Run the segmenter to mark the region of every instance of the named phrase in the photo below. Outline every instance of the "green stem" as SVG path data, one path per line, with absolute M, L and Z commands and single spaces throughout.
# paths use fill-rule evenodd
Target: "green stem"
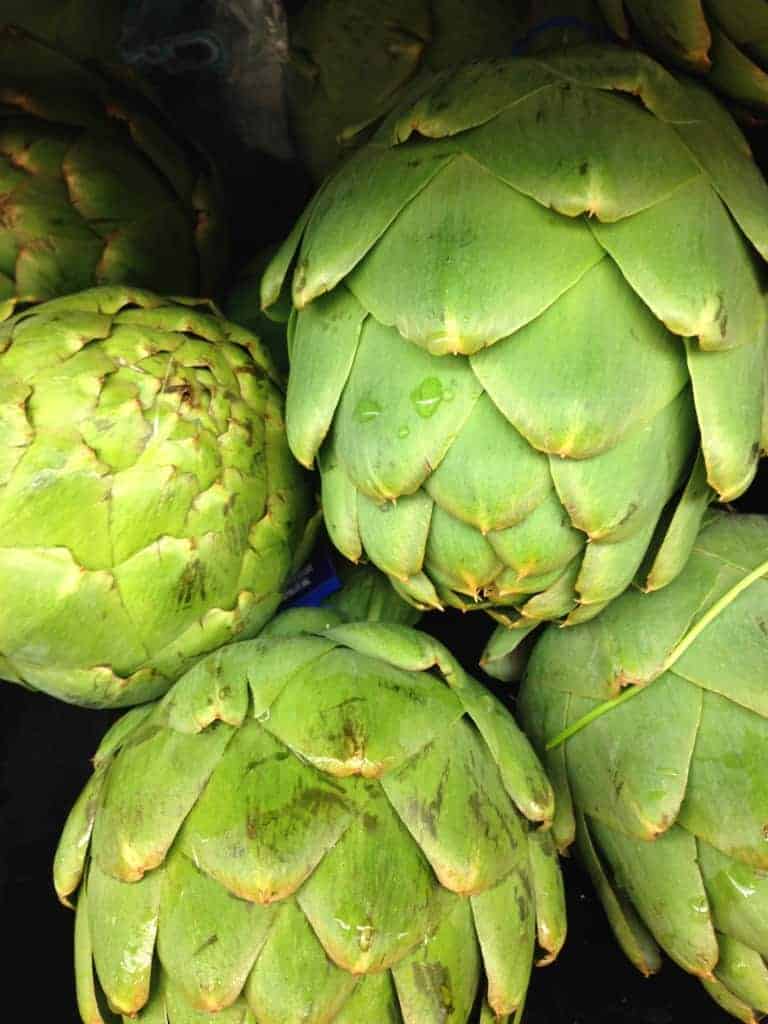
M 694 642 L 705 628 L 746 589 L 768 573 L 768 561 L 765 561 L 743 578 L 716 601 L 688 631 L 672 649 L 654 676 L 645 683 L 632 685 L 621 694 L 598 705 L 547 742 L 545 749 L 548 751 L 557 748 L 596 719 L 615 707 L 640 694 L 657 679 L 672 667 Z
M 546 744 L 547 751 L 557 748 L 593 721 L 612 709 L 632 698 L 643 690 L 645 686 L 632 686 L 616 697 L 608 700 L 596 706 L 592 710 L 564 729 Z

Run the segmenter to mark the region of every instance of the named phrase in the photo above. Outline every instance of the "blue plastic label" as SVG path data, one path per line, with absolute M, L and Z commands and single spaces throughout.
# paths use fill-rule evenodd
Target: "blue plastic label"
M 316 550 L 310 559 L 289 581 L 286 588 L 284 601 L 281 608 L 298 607 L 318 607 L 331 594 L 341 589 L 342 584 L 338 576 L 330 552 L 324 544 Z

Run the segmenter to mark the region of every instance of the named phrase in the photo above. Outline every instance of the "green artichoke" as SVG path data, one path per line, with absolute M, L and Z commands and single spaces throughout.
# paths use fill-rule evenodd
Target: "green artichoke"
M 703 87 L 675 79 L 645 55 L 599 47 L 553 57 L 476 63 L 444 76 L 418 100 L 403 107 L 320 190 L 264 274 L 261 297 L 266 310 L 293 294 L 288 340 L 291 368 L 286 411 L 290 448 L 307 467 L 319 456 L 326 524 L 334 544 L 353 562 L 365 553 L 413 601 L 424 606 L 495 607 L 495 614 L 521 625 L 567 615 L 570 624 L 593 616 L 629 585 L 649 547 L 666 504 L 688 475 L 686 489 L 663 533 L 647 582 L 653 590 L 669 582 L 685 563 L 709 500 L 738 497 L 753 479 L 761 443 L 766 333 L 763 257 L 768 256 L 768 190 L 735 123 Z
M 657 594 L 626 593 L 593 622 L 570 631 L 547 629 L 531 655 L 519 705 L 529 737 L 542 752 L 556 792 L 555 840 L 563 850 L 575 839 L 620 943 L 634 964 L 647 975 L 659 967 L 658 943 L 684 969 L 700 977 L 713 999 L 737 1019 L 754 1024 L 768 1009 L 768 581 L 768 517 L 719 515 L 702 530 L 687 566 L 675 582 Z M 544 752 L 546 743 L 597 708 L 604 712 L 560 745 Z M 630 685 L 615 706 L 599 707 Z
M 0 617 L 0 675 L 75 703 L 96 706 L 124 706 L 156 698 L 199 657 L 234 638 L 252 637 L 277 610 L 283 586 L 300 551 L 312 500 L 307 479 L 288 451 L 283 420 L 283 396 L 268 356 L 255 337 L 191 300 L 170 301 L 136 289 L 103 287 L 39 305 L 0 324 Z
M 315 180 L 323 179 L 349 150 L 356 129 L 375 123 L 392 109 L 419 75 L 428 74 L 472 59 L 507 55 L 521 32 L 530 6 L 529 0 L 443 0 L 398 0 L 382 5 L 381 0 L 310 0 L 290 22 L 291 60 L 287 82 L 289 112 L 298 147 Z
M 40 302 L 99 284 L 130 284 L 172 294 L 213 294 L 226 261 L 226 238 L 209 166 L 199 153 L 177 138 L 161 113 L 145 96 L 7 25 L 0 28 L 0 317 L 8 317 L 18 303 Z
M 768 112 L 768 3 L 762 0 L 629 0 L 598 0 L 606 21 L 619 38 L 629 41 L 637 34 L 659 58 L 689 72 L 706 76 L 707 83 L 748 113 L 764 117 Z
M 526 739 L 505 709 L 462 669 L 439 642 L 407 627 L 385 623 L 342 624 L 326 609 L 281 616 L 257 639 L 224 647 L 197 664 L 158 704 L 132 710 L 110 730 L 95 757 L 95 771 L 66 823 L 55 864 L 55 887 L 65 904 L 78 887 L 75 945 L 78 1003 L 85 1024 L 111 1020 L 104 1010 L 150 1024 L 269 1024 L 391 1022 L 464 1024 L 482 998 L 482 1021 L 505 1021 L 523 1005 L 537 942 L 542 963 L 556 956 L 565 934 L 562 883 L 548 825 L 553 811 L 550 787 Z

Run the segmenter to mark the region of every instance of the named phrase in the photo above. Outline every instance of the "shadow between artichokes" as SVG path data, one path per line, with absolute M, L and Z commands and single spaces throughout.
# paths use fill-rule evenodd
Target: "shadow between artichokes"
M 242 267 L 222 301 L 223 310 L 226 316 L 256 334 L 267 348 L 276 367 L 287 381 L 289 366 L 287 343 L 287 326 L 291 310 L 290 301 L 271 306 L 268 311 L 262 311 L 260 300 L 260 284 L 264 271 L 274 255 L 275 246 L 271 246 L 258 253 Z
M 157 698 L 202 655 L 233 639 L 253 636 L 276 613 L 287 578 L 311 541 L 312 484 L 288 450 L 283 417 L 284 399 L 277 373 L 257 337 L 223 318 L 201 300 L 166 299 L 142 290 L 115 286 L 98 288 L 36 306 L 0 324 L 0 662 L 0 676 L 79 704 L 101 707 L 126 706 Z
M 463 670 L 439 643 L 409 627 L 379 622 L 346 624 L 330 609 L 279 616 L 257 639 L 225 647 L 196 664 L 158 704 L 132 710 L 113 727 L 96 753 L 94 774 L 69 816 L 56 857 L 54 883 L 64 903 L 78 890 L 75 934 L 78 1005 L 85 1024 L 135 1019 L 145 1024 L 333 1024 L 386 1021 L 412 1023 L 519 1020 L 537 944 L 542 963 L 555 957 L 565 936 L 562 883 L 548 827 L 553 811 L 551 789 L 530 746 L 507 711 Z
M 689 562 L 676 581 L 656 594 L 628 591 L 595 621 L 570 631 L 547 629 L 531 655 L 518 706 L 527 732 L 542 756 L 556 792 L 555 840 L 562 851 L 575 841 L 618 940 L 632 962 L 646 975 L 660 968 L 659 945 L 683 969 L 699 977 L 710 995 L 729 1013 L 746 1024 L 755 1024 L 768 1010 L 768 581 L 765 577 L 768 552 L 768 518 L 720 514 L 702 529 Z M 551 742 L 577 723 L 584 726 L 559 745 Z M 620 702 L 602 708 L 625 688 Z M 585 725 L 582 717 L 605 711 Z
M 735 123 L 704 88 L 672 76 L 644 55 L 606 47 L 578 49 L 560 56 L 475 63 L 441 76 L 420 97 L 397 110 L 318 192 L 261 279 L 264 309 L 293 295 L 288 340 L 291 369 L 287 401 L 288 440 L 299 462 L 320 465 L 325 520 L 332 540 L 348 559 L 369 558 L 412 600 L 423 607 L 486 607 L 511 626 L 565 617 L 570 625 L 594 616 L 630 584 L 647 552 L 667 501 L 685 484 L 646 580 L 652 590 L 668 584 L 684 564 L 709 501 L 741 495 L 753 478 L 761 445 L 766 333 L 763 259 L 768 253 L 768 190 Z

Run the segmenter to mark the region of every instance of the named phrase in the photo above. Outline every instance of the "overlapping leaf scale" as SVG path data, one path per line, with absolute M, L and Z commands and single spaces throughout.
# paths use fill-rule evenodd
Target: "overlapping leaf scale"
M 102 869 L 128 881 L 138 879 L 162 863 L 184 820 L 200 795 L 233 734 L 233 727 L 218 722 L 201 734 L 186 735 L 164 727 L 160 721 L 149 719 L 133 736 L 109 771 L 93 833 L 91 854 Z
M 233 899 L 230 891 L 198 867 L 177 843 L 170 852 L 163 866 L 158 918 L 157 955 L 162 966 L 187 1001 L 197 1010 L 213 1013 L 232 1005 L 240 994 L 272 927 L 277 908 L 242 899 Z
M 327 955 L 306 917 L 293 898 L 273 908 L 276 914 L 266 942 L 248 979 L 245 997 L 260 1024 L 280 1024 L 284 1021 L 324 1022 L 336 1019 L 336 1014 L 348 1001 L 360 981 L 355 975 L 337 966 Z
M 605 822 L 613 828 L 645 840 L 651 840 L 666 830 L 671 822 L 679 819 L 681 806 L 686 795 L 692 758 L 702 718 L 702 695 L 696 687 L 670 675 L 662 677 L 631 703 L 596 721 L 587 734 L 585 729 L 569 742 L 566 753 L 570 790 L 574 801 L 588 815 Z M 569 705 L 569 719 L 574 721 L 593 708 L 596 702 L 573 696 Z
M 686 386 L 688 379 L 684 350 L 627 286 L 625 279 L 610 259 L 601 259 L 550 307 L 515 333 L 471 358 L 472 369 L 499 410 L 536 450 L 569 459 L 586 459 L 613 448 L 625 434 L 652 421 Z
M 359 549 L 364 550 L 374 563 L 393 578 L 408 584 L 413 577 L 419 576 L 427 553 L 427 545 L 431 538 L 434 506 L 428 495 L 420 488 L 415 493 L 403 496 L 395 501 L 381 503 L 356 490 L 352 492 L 354 503 L 354 522 L 358 532 Z
M 546 664 L 547 687 L 575 693 L 586 698 L 605 699 L 616 695 L 627 682 L 646 683 L 657 675 L 668 653 L 697 619 L 739 579 L 738 565 L 753 569 L 765 542 L 763 523 L 754 517 L 745 517 L 735 536 L 727 521 L 717 518 L 699 533 L 683 578 L 678 578 L 656 592 L 653 602 L 647 602 L 638 591 L 629 590 L 622 596 L 622 606 L 617 609 L 608 608 L 597 621 L 571 638 L 550 630 L 542 637 L 532 655 L 531 671 L 538 678 L 539 666 Z M 706 674 L 692 674 L 682 667 L 691 659 L 691 665 L 701 664 L 714 657 L 714 646 L 706 632 L 693 650 L 683 655 L 675 670 L 700 686 L 714 688 L 718 693 L 726 686 L 732 698 L 749 706 L 750 699 L 761 712 L 763 704 L 759 648 L 751 626 L 736 613 L 725 611 L 723 619 L 734 624 L 738 619 L 744 632 L 744 656 L 747 667 L 732 676 L 712 673 L 708 684 Z M 571 666 L 576 656 L 581 656 L 584 668 L 578 679 L 572 677 Z M 626 616 L 631 616 L 637 626 L 632 631 L 621 627 Z M 720 650 L 712 664 L 722 665 L 723 654 Z M 758 658 L 753 666 L 749 660 L 755 654 Z M 696 655 L 702 643 L 702 659 Z M 748 594 L 738 600 L 748 602 Z
M 525 197 L 468 155 L 456 155 L 399 214 L 366 257 L 358 263 L 346 279 L 351 291 L 379 322 L 395 327 L 403 337 L 436 355 L 451 353 L 471 354 L 515 332 L 548 307 L 602 257 L 603 253 L 584 223 L 562 217 Z M 397 148 L 421 153 L 443 145 L 408 142 Z M 464 140 L 459 135 L 453 144 L 459 150 Z
M 295 370 L 289 377 L 286 405 L 289 445 L 296 456 L 304 465 L 311 466 L 328 432 L 353 363 L 367 313 L 344 286 L 339 286 L 327 296 L 323 296 L 310 303 L 296 320 L 291 342 L 290 360 Z
M 367 803 L 364 814 L 360 815 L 324 859 L 297 895 L 298 902 L 331 959 L 353 973 L 362 974 L 392 966 L 415 947 L 422 938 L 434 929 L 445 911 L 450 895 L 439 883 L 428 862 L 378 787 Z M 392 878 L 408 878 L 409 885 L 392 887 Z
M 364 322 L 355 359 L 336 412 L 335 449 L 347 472 L 359 490 L 380 502 L 413 493 L 440 463 L 469 416 L 482 392 L 482 387 L 465 359 L 455 356 L 436 359 L 372 316 Z
M 528 60 L 504 61 L 486 61 L 467 63 L 437 83 L 405 110 L 396 114 L 393 123 L 384 123 L 377 134 L 376 140 L 383 143 L 396 144 L 405 142 L 415 133 L 433 139 L 456 135 L 486 123 L 501 113 L 550 86 L 556 79 L 555 75 L 536 62 Z
M 491 888 L 513 869 L 526 861 L 525 833 L 514 811 L 514 807 L 495 766 L 488 758 L 483 739 L 468 722 L 461 721 L 452 729 L 436 739 L 397 770 L 382 779 L 384 791 L 429 861 L 442 885 L 465 895 Z
M 345 470 L 337 454 L 336 447 L 336 430 L 332 428 L 327 441 L 318 456 L 318 464 L 321 480 L 321 501 L 326 528 L 330 538 L 340 552 L 352 562 L 357 564 L 363 553 L 358 513 L 358 492 Z M 400 540 L 405 542 L 409 551 L 413 548 L 413 534 L 409 534 Z M 407 497 L 397 504 L 407 501 Z
M 659 948 L 654 938 L 639 916 L 628 895 L 619 888 L 600 857 L 590 834 L 588 825 L 583 815 L 578 815 L 578 827 L 575 835 L 580 854 L 592 880 L 618 942 L 629 959 L 646 978 L 660 969 L 662 962 Z M 567 838 L 566 845 L 570 845 L 574 837 L 572 832 Z
M 304 671 L 295 674 L 272 706 L 263 727 L 314 766 L 338 779 L 360 774 L 365 778 L 377 778 L 394 769 L 443 732 L 463 714 L 463 706 L 447 686 L 358 653 L 339 647 Z M 367 690 L 365 700 L 359 696 L 363 680 Z M 409 713 L 404 717 L 401 710 L 407 707 Z
M 672 127 L 668 127 L 634 101 L 599 89 L 580 87 L 563 77 L 554 78 L 551 83 L 500 113 L 495 119 L 460 136 L 461 148 L 513 188 L 549 208 L 572 218 L 587 212 L 605 223 L 619 221 L 655 205 L 700 173 L 698 167 Z M 627 152 L 633 152 L 633 174 L 626 174 Z M 499 136 L 517 140 L 515 146 L 499 146 Z
M 128 882 L 102 871 L 97 862 L 92 861 L 88 874 L 88 914 L 95 969 L 101 986 L 114 1010 L 129 1015 L 135 1013 L 147 1002 L 149 996 L 164 869 L 149 873 L 138 881 Z
M 359 624 L 325 630 L 322 635 L 272 636 L 225 648 L 196 667 L 153 710 L 137 709 L 113 728 L 97 754 L 98 780 L 75 809 L 62 842 L 56 883 L 64 899 L 78 882 L 78 850 L 84 858 L 94 812 L 96 821 L 86 878 L 78 896 L 77 945 L 79 1006 L 88 1024 L 110 1024 L 113 1012 L 151 1024 L 282 1024 L 358 1020 L 360 1013 L 407 1024 L 466 1019 L 475 999 L 482 961 L 489 985 L 487 1000 L 499 1017 L 521 1004 L 528 981 L 537 930 L 548 956 L 562 945 L 564 921 L 551 844 L 543 835 L 534 845 L 516 807 L 542 820 L 551 816 L 551 795 L 532 753 L 501 708 L 433 641 L 405 627 Z M 409 886 L 392 889 L 392 878 L 408 877 Z M 133 777 L 142 766 L 141 788 Z M 424 670 L 437 667 L 442 680 Z
M 584 541 L 583 535 L 572 526 L 567 512 L 563 507 L 551 482 L 542 503 L 519 523 L 509 527 L 491 531 L 486 535 L 489 543 L 500 558 L 509 568 L 510 577 L 508 581 L 504 572 L 497 581 L 499 593 L 503 596 L 506 591 L 527 593 L 529 580 L 553 573 L 560 575 L 582 550 Z M 519 589 L 514 585 L 520 580 L 524 584 Z
M 764 718 L 716 694 L 706 693 L 703 698 L 701 723 L 690 767 L 689 786 L 677 819 L 681 825 L 719 850 L 754 868 L 765 870 L 768 860 L 765 826 L 768 809 L 768 788 L 765 776 L 765 741 L 768 725 Z
M 652 843 L 637 839 L 604 825 L 596 819 L 590 819 L 590 830 L 621 888 L 629 895 L 643 920 L 668 954 L 685 970 L 701 976 L 710 975 L 718 960 L 718 945 L 709 912 L 706 893 L 698 864 L 696 838 L 680 827 L 674 825 Z
M 698 844 L 698 856 L 714 920 L 718 931 L 746 944 L 757 950 L 768 960 L 768 933 L 766 913 L 768 906 L 768 888 L 764 871 L 730 857 L 701 840 Z
M 292 282 L 293 302 L 300 310 L 314 299 L 335 287 L 380 239 L 407 204 L 424 189 L 439 171 L 450 162 L 454 154 L 450 143 L 427 148 L 420 147 L 387 149 L 365 147 L 353 155 L 344 166 L 344 173 L 334 175 L 315 197 L 302 235 Z M 359 211 L 369 206 L 365 201 L 373 190 L 377 196 L 377 203 L 364 218 Z M 278 282 L 270 280 L 272 291 Z M 333 216 L 327 216 L 332 207 Z
M 500 412 L 492 396 L 485 392 L 476 400 L 470 414 L 443 457 L 423 483 L 427 493 L 444 512 L 488 535 L 522 523 L 543 504 L 552 492 L 547 459 L 524 439 L 507 416 Z M 477 377 L 487 387 L 477 369 L 477 364 L 472 364 Z M 503 346 L 497 344 L 491 352 Z M 488 540 L 493 547 L 493 536 Z
M 705 690 L 722 696 L 735 705 L 749 711 L 762 718 L 768 717 L 768 700 L 765 683 L 768 660 L 764 640 L 764 617 L 768 599 L 768 583 L 760 579 L 718 615 L 717 619 L 703 631 L 696 644 L 685 652 L 675 665 L 675 672 Z M 734 585 L 742 574 L 730 567 L 721 569 L 723 579 Z
M 437 506 L 432 511 L 424 561 L 425 567 L 441 591 L 457 591 L 468 595 L 475 600 L 488 593 L 495 579 L 505 569 L 487 539 L 469 525 L 449 515 Z
M 467 1020 L 475 1001 L 482 970 L 480 953 L 474 935 L 470 901 L 456 899 L 434 933 L 391 971 L 404 1024 L 444 1019 Z

